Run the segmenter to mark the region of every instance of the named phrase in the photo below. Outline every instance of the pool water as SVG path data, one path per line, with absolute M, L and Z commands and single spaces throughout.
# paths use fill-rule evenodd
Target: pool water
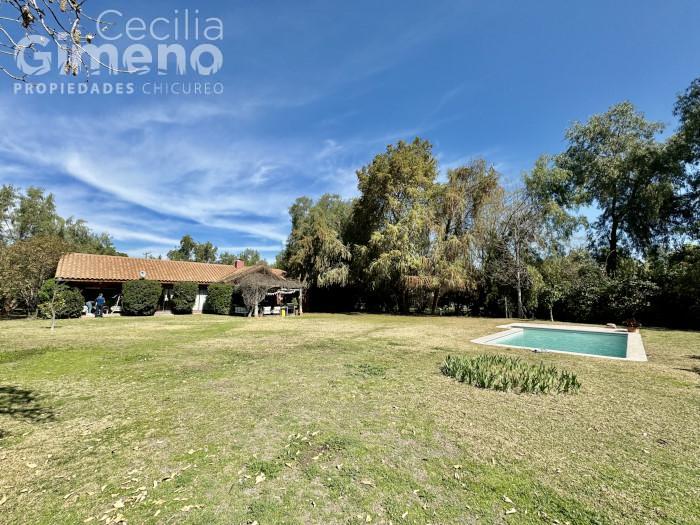
M 608 357 L 625 358 L 627 354 L 627 335 L 567 330 L 528 328 L 524 328 L 520 332 L 488 341 L 491 344 L 506 345 L 506 346 L 559 351 Z

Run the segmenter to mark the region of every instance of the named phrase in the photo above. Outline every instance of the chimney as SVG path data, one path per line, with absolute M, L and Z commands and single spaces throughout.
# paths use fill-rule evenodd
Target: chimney
M 245 266 L 245 262 L 242 260 L 236 260 L 234 263 L 234 267 L 237 269 L 244 268 Z

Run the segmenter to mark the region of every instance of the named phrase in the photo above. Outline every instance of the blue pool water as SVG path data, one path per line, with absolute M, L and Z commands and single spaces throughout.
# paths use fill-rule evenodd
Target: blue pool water
M 549 350 L 609 357 L 625 358 L 627 347 L 627 335 L 565 330 L 530 328 L 525 328 L 520 332 L 489 341 L 490 344 L 497 344 L 515 347 L 520 347 Z

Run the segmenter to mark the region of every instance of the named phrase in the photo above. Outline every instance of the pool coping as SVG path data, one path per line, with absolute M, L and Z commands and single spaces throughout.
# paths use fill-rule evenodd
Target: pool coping
M 644 362 L 648 361 L 640 332 L 628 333 L 626 329 L 617 329 L 602 327 L 581 326 L 573 325 L 553 325 L 529 323 L 512 323 L 510 324 L 496 326 L 506 330 L 471 340 L 471 343 L 513 349 L 519 349 L 545 353 L 554 353 L 617 360 Z M 627 334 L 627 342 L 626 357 L 599 356 L 594 354 L 571 352 L 556 350 L 544 350 L 528 347 L 512 346 L 505 344 L 492 343 L 492 341 L 521 332 L 525 328 L 538 328 L 542 329 L 600 333 L 609 334 Z

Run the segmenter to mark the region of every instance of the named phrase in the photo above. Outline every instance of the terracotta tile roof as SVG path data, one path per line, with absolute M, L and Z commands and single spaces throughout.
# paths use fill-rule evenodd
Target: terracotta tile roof
M 164 283 L 187 282 L 196 282 L 200 284 L 208 284 L 221 281 L 244 269 L 237 269 L 230 265 L 133 258 L 75 253 L 70 253 L 65 255 L 60 259 L 56 273 L 56 278 L 65 281 L 83 281 L 120 282 L 139 279 L 141 270 L 146 272 L 146 279 L 159 281 Z

